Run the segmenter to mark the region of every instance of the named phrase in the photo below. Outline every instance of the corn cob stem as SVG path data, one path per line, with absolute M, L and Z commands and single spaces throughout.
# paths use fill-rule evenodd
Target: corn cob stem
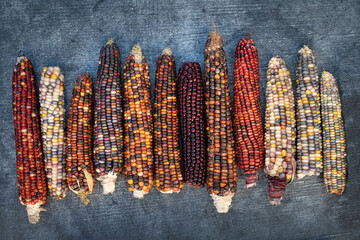
M 167 47 L 163 51 L 158 60 L 157 65 L 155 83 L 154 121 L 154 148 L 155 176 L 156 188 L 163 193 L 167 193 L 180 192 L 184 185 L 180 163 L 180 152 L 178 126 L 178 113 L 176 93 L 177 82 L 175 61 L 171 49 Z
M 231 100 L 228 79 L 228 74 L 226 56 L 222 40 L 218 32 L 212 31 L 209 36 L 205 48 L 205 94 L 207 143 L 208 150 L 207 181 L 208 193 L 212 196 L 215 205 L 219 213 L 227 213 L 230 207 L 232 198 L 235 194 L 237 190 L 237 184 L 236 165 L 234 159 L 234 142 L 233 129 L 231 115 Z
M 56 199 L 61 199 L 65 197 L 67 188 L 66 180 L 64 134 L 64 117 L 65 113 L 64 100 L 64 77 L 59 67 L 44 67 L 42 71 L 39 89 L 40 89 L 40 102 L 41 124 L 42 138 L 45 161 L 45 169 L 48 187 L 50 196 Z
M 78 77 L 72 95 L 70 106 L 67 131 L 66 147 L 67 175 L 67 182 L 70 190 L 77 194 L 86 206 L 89 202 L 88 195 L 92 193 L 95 184 L 94 171 L 94 167 L 92 159 L 92 125 L 93 91 L 93 80 L 88 73 L 86 73 Z
M 329 193 L 334 193 L 339 195 L 343 193 L 345 189 L 346 183 L 347 172 L 346 151 L 345 132 L 342 114 L 340 95 L 335 78 L 329 72 L 323 71 L 321 81 L 320 79 L 321 91 L 321 111 L 322 119 L 324 156 L 324 183 L 326 188 Z
M 261 107 L 260 100 L 260 88 L 258 54 L 257 49 L 254 44 L 254 41 L 248 32 L 245 38 L 241 39 L 236 49 L 234 69 L 234 131 L 237 163 L 244 171 L 246 183 L 246 189 L 256 185 L 256 180 L 258 177 L 257 171 L 263 167 L 264 163 L 264 143 L 262 125 Z
M 178 91 L 179 105 L 180 125 L 183 154 L 183 159 L 185 168 L 185 172 L 184 176 L 187 183 L 196 187 L 204 187 L 206 179 L 206 148 L 205 133 L 204 110 L 204 90 L 200 65 L 196 62 L 184 62 L 179 70 L 178 79 Z
M 132 191 L 135 198 L 142 198 L 148 193 L 152 186 L 153 182 L 153 170 L 154 166 L 153 157 L 152 127 L 151 102 L 149 72 L 147 63 L 142 55 L 141 49 L 139 45 L 135 45 L 132 50 L 125 63 L 124 72 L 124 114 L 125 132 L 124 137 L 125 177 L 129 190 Z
M 307 176 L 315 175 L 319 176 L 322 171 L 322 157 L 321 152 L 322 148 L 321 135 L 321 119 L 320 110 L 319 87 L 319 83 L 317 67 L 314 56 L 311 50 L 305 45 L 298 53 L 298 60 L 296 74 L 297 90 L 296 88 L 297 106 L 296 116 L 297 122 L 297 175 L 299 179 Z
M 13 72 L 12 85 L 12 93 L 14 122 L 15 134 L 18 189 L 20 203 L 27 206 L 27 211 L 29 222 L 35 225 L 39 220 L 39 212 L 45 210 L 39 206 L 45 204 L 47 191 L 45 174 L 44 169 L 44 159 L 42 150 L 40 128 L 39 105 L 37 98 L 33 67 L 30 61 L 27 57 L 19 57 Z
M 294 109 L 294 99 L 290 75 L 283 59 L 278 56 L 271 59 L 268 66 L 267 75 L 267 82 L 266 97 L 267 103 L 266 108 L 265 123 L 265 172 L 267 173 L 268 179 L 270 203 L 274 205 L 279 205 L 286 187 L 288 181 L 293 179 L 296 167 L 294 156 L 295 148 L 295 139 L 296 135 Z
M 103 193 L 106 194 L 114 192 L 115 188 L 115 184 L 117 177 L 121 172 L 124 166 L 123 159 L 123 110 L 122 106 L 120 53 L 119 49 L 111 38 L 102 48 L 100 52 L 98 72 L 97 77 L 95 101 L 95 111 L 94 140 L 94 165 L 96 173 L 100 176 L 97 178 L 101 183 L 103 187 Z

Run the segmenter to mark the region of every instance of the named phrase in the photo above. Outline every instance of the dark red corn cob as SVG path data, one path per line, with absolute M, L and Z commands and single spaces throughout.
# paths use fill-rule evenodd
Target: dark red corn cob
M 67 181 L 69 188 L 79 196 L 82 202 L 86 205 L 89 203 L 88 195 L 92 193 L 95 183 L 94 168 L 92 156 L 92 122 L 93 100 L 93 80 L 89 74 L 85 73 L 78 77 L 72 95 L 70 106 L 67 129 L 66 150 L 66 159 Z
M 139 45 L 135 45 L 132 50 L 125 63 L 124 70 L 124 133 L 125 171 L 125 178 L 128 185 L 128 189 L 133 192 L 134 198 L 143 198 L 151 189 L 153 182 L 154 161 L 153 152 L 153 127 L 151 109 L 151 96 L 148 65 L 142 53 Z
M 124 165 L 123 160 L 123 115 L 121 87 L 121 77 L 120 54 L 119 49 L 111 38 L 102 49 L 101 48 L 97 77 L 95 101 L 95 114 L 94 137 L 94 166 L 103 187 L 104 194 L 112 193 L 115 189 L 115 181 L 122 170 Z
M 235 163 L 234 142 L 231 107 L 231 100 L 228 79 L 228 73 L 226 55 L 222 40 L 218 32 L 212 31 L 209 36 L 205 48 L 205 94 L 207 142 L 208 151 L 207 180 L 207 185 L 208 191 L 214 200 L 214 204 L 220 213 L 227 213 L 231 204 L 232 198 L 235 194 L 237 190 L 237 168 Z
M 182 153 L 185 168 L 184 175 L 186 183 L 198 187 L 204 187 L 206 179 L 206 144 L 205 133 L 204 110 L 204 91 L 203 82 L 200 65 L 196 62 L 184 62 L 179 70 L 178 79 L 178 95 L 179 103 L 180 127 L 182 146 Z
M 36 86 L 34 78 L 34 71 L 31 63 L 29 59 L 25 57 L 19 57 L 14 70 L 12 82 L 14 126 L 15 130 L 16 149 L 17 159 L 17 172 L 19 199 L 22 204 L 27 206 L 28 217 L 30 223 L 34 224 L 39 221 L 39 212 L 43 209 L 39 206 L 46 202 L 46 197 L 47 191 L 45 174 L 44 169 L 44 159 L 42 149 L 39 112 L 39 104 L 36 93 Z
M 253 40 L 248 32 L 245 38 L 241 39 L 236 49 L 235 55 L 234 74 L 234 131 L 236 152 L 237 164 L 244 171 L 246 183 L 246 187 L 248 188 L 256 185 L 256 179 L 258 178 L 257 171 L 263 167 L 264 163 L 264 142 L 262 126 L 261 106 L 260 101 L 259 70 L 258 53 Z
M 154 151 L 155 173 L 155 180 L 157 189 L 164 193 L 180 192 L 184 185 L 180 162 L 181 161 L 179 141 L 179 124 L 176 91 L 177 84 L 176 73 L 175 59 L 170 48 L 165 48 L 159 58 L 157 64 L 155 83 L 154 120 Z

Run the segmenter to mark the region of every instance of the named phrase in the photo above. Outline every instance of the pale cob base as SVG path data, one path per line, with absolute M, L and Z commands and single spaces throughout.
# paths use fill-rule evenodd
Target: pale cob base
M 212 197 L 214 201 L 214 205 L 216 208 L 218 213 L 227 213 L 231 206 L 232 201 L 232 197 L 236 194 L 232 193 L 226 196 L 219 196 L 215 194 L 211 194 L 210 196 Z
M 115 183 L 117 179 L 117 174 L 112 173 L 114 172 L 109 172 L 108 174 L 104 176 L 101 176 L 98 178 L 97 179 L 102 182 L 101 183 L 103 187 L 103 194 L 107 194 L 112 193 L 115 191 Z
M 137 198 L 138 199 L 143 199 L 146 194 L 147 194 L 149 193 L 142 190 L 134 190 L 133 193 L 133 197 Z
M 46 211 L 45 209 L 41 207 L 41 203 L 37 203 L 34 205 L 26 205 L 27 213 L 29 222 L 32 224 L 37 224 L 35 223 L 39 222 L 40 216 L 39 217 L 40 211 Z
M 161 193 L 166 194 L 178 193 L 182 190 L 176 191 L 171 190 L 167 191 L 163 191 L 159 190 Z

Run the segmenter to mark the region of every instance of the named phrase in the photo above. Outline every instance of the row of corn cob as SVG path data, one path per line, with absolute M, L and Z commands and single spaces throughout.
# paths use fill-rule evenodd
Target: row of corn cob
M 19 58 L 13 74 L 13 102 L 16 142 L 20 201 L 28 206 L 29 220 L 34 223 L 38 220 L 40 205 L 46 201 L 45 178 L 49 194 L 57 199 L 64 198 L 68 187 L 78 195 L 86 205 L 89 201 L 86 197 L 93 191 L 95 182 L 95 171 L 107 194 L 114 191 L 116 178 L 123 170 L 130 191 L 134 191 L 134 197 L 141 198 L 149 191 L 155 179 L 157 189 L 165 193 L 178 192 L 182 189 L 184 181 L 195 186 L 203 187 L 206 179 L 208 190 L 219 212 L 227 212 L 237 188 L 236 162 L 244 170 L 247 188 L 255 185 L 258 171 L 264 164 L 264 143 L 261 116 L 258 55 L 254 42 L 249 34 L 239 42 L 235 56 L 234 81 L 234 132 L 231 117 L 231 103 L 226 56 L 222 40 L 218 32 L 212 31 L 209 36 L 205 48 L 205 89 L 203 90 L 201 71 L 199 63 L 184 63 L 179 71 L 179 80 L 176 75 L 175 61 L 169 48 L 164 49 L 158 60 L 155 80 L 154 131 L 151 110 L 151 98 L 148 66 L 139 46 L 134 47 L 125 63 L 124 72 L 124 83 L 121 82 L 120 51 L 111 38 L 101 50 L 96 88 L 95 107 L 94 148 L 92 150 L 92 119 L 93 93 L 92 78 L 87 74 L 80 75 L 75 85 L 70 105 L 66 144 L 64 140 L 64 78 L 59 67 L 44 67 L 40 83 L 40 118 L 38 112 L 33 71 L 30 61 L 25 57 Z M 346 181 L 345 138 L 339 95 L 335 80 L 330 73 L 324 72 L 319 84 L 314 54 L 305 46 L 299 52 L 297 68 L 296 115 L 290 76 L 283 60 L 278 56 L 270 60 L 267 75 L 267 98 L 265 122 L 265 171 L 268 176 L 270 203 L 279 204 L 287 183 L 293 179 L 296 170 L 299 178 L 309 175 L 319 175 L 322 171 L 322 146 L 324 146 L 324 180 L 329 192 L 340 194 L 344 191 Z M 182 143 L 185 173 L 183 180 L 180 163 L 179 129 Z M 40 141 L 39 122 L 41 126 L 42 146 Z M 296 125 L 297 129 L 297 146 L 295 150 Z M 297 167 L 294 159 L 297 152 Z M 206 122 L 206 138 L 204 128 Z

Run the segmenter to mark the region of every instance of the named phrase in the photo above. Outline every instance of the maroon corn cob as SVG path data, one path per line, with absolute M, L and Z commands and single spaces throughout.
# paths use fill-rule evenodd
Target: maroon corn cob
M 158 190 L 164 193 L 180 192 L 184 185 L 180 162 L 181 161 L 179 141 L 179 132 L 178 128 L 179 124 L 176 91 L 177 84 L 175 58 L 173 57 L 171 49 L 167 47 L 163 51 L 158 60 L 157 65 L 155 81 L 154 122 L 154 151 L 155 173 L 155 182 Z
M 246 182 L 246 187 L 248 188 L 256 185 L 257 171 L 263 167 L 264 163 L 264 142 L 262 126 L 262 122 L 260 98 L 259 73 L 258 53 L 253 40 L 248 32 L 245 38 L 241 39 L 236 49 L 234 69 L 234 129 L 237 163 L 244 171 Z
M 14 70 L 12 82 L 14 126 L 15 132 L 17 162 L 17 174 L 19 199 L 22 204 L 27 206 L 27 210 L 29 222 L 35 225 L 39 220 L 39 211 L 45 210 L 39 206 L 45 204 L 47 191 L 44 167 L 44 159 L 42 149 L 39 112 L 39 104 L 36 93 L 36 86 L 34 78 L 34 72 L 33 67 L 30 61 L 27 57 L 19 57 Z
M 67 181 L 69 188 L 79 196 L 82 202 L 86 205 L 89 203 L 88 195 L 92 193 L 95 183 L 94 168 L 92 156 L 92 122 L 93 100 L 93 80 L 87 72 L 78 77 L 72 95 L 70 106 L 67 129 L 66 150 L 66 159 Z
M 184 173 L 186 183 L 198 187 L 204 187 L 206 179 L 206 144 L 205 133 L 204 110 L 204 91 L 203 82 L 200 65 L 196 62 L 184 62 L 179 70 L 178 79 L 178 95 L 179 103 L 180 127 L 182 146 L 182 153 L 185 168 Z
M 207 141 L 208 152 L 207 179 L 207 185 L 208 191 L 214 200 L 214 204 L 220 213 L 226 213 L 231 205 L 232 198 L 235 194 L 237 190 L 237 168 L 234 160 L 235 156 L 234 149 L 234 139 L 232 122 L 231 103 L 230 91 L 228 81 L 228 73 L 226 55 L 222 40 L 218 32 L 212 31 L 209 36 L 205 48 L 205 94 Z

